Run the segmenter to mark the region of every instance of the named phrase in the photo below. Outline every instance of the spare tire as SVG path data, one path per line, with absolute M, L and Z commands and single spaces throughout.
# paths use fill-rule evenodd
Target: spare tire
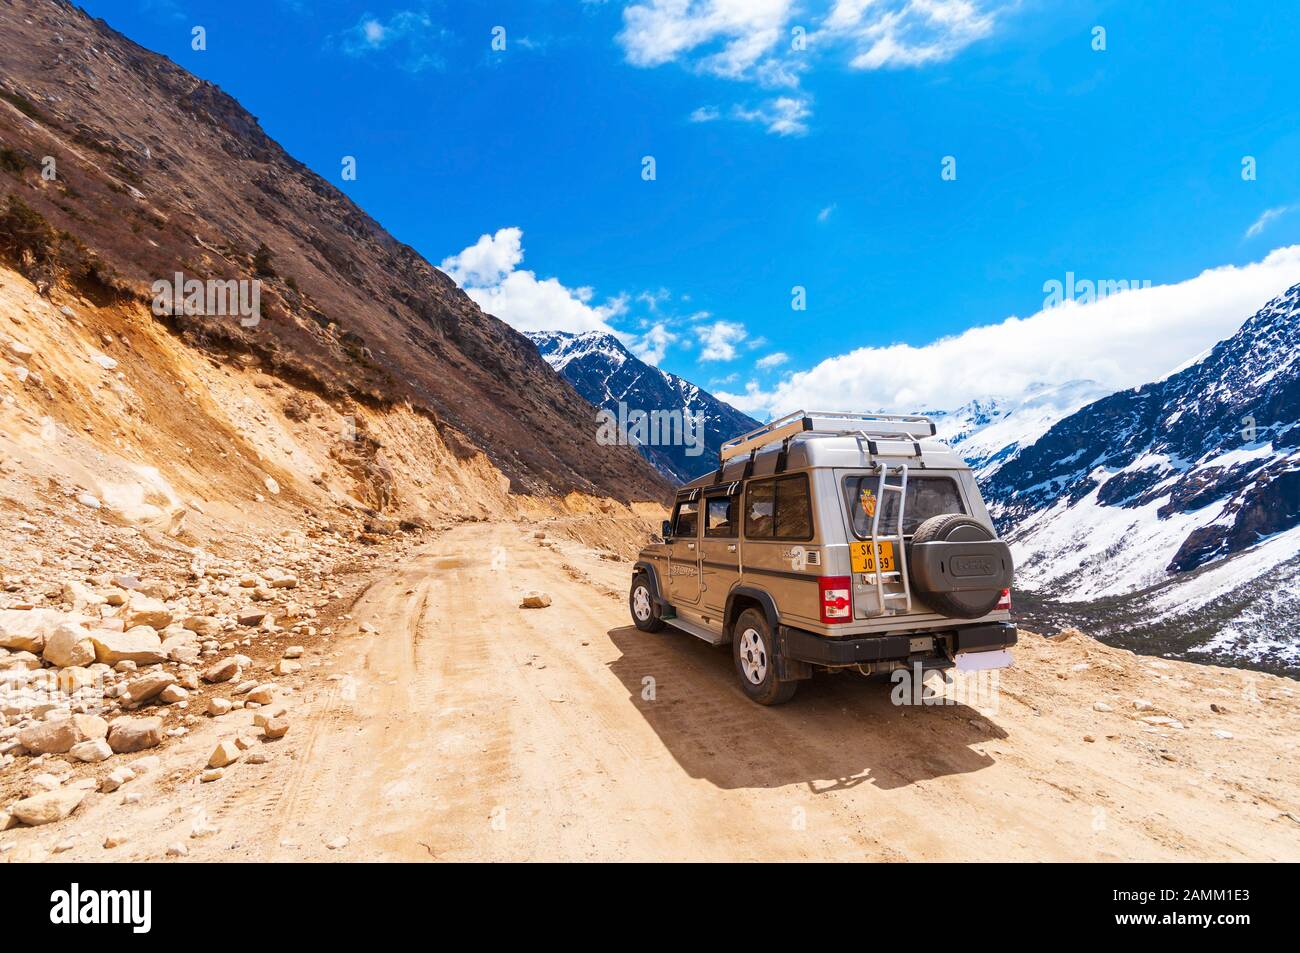
M 993 532 L 981 522 L 963 514 L 944 514 L 927 519 L 915 532 L 908 549 L 908 568 L 913 594 L 939 614 L 960 618 L 976 618 L 986 615 L 995 609 L 1003 591 L 1011 586 L 1013 568 L 1009 547 L 997 539 Z

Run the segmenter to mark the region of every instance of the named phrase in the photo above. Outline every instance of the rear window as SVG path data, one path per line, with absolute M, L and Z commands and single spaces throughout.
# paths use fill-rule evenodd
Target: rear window
M 951 513 L 966 513 L 959 489 L 955 481 L 947 477 L 908 475 L 903 524 L 903 535 L 912 535 L 922 523 L 934 516 Z M 854 534 L 860 538 L 870 537 L 873 507 L 880 506 L 879 532 L 892 534 L 895 528 L 900 495 L 895 492 L 886 492 L 884 501 L 878 501 L 879 477 L 870 475 L 844 477 L 843 485 L 846 502 Z M 901 481 L 896 477 L 889 477 L 886 484 L 898 486 Z
M 807 540 L 812 538 L 812 519 L 808 480 L 804 473 L 793 476 L 750 483 L 746 490 L 745 536 L 751 539 Z

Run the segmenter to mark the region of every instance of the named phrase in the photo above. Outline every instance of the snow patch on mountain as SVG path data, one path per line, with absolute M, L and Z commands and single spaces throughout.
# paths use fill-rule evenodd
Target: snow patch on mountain
M 1073 380 L 1058 384 L 1035 383 L 1018 397 L 993 397 L 974 400 L 953 411 L 931 411 L 926 414 L 935 422 L 938 437 L 946 442 L 970 464 L 980 479 L 987 478 L 1048 431 L 1055 423 L 1110 392 L 1097 382 L 1089 380 Z
M 642 455 L 666 476 L 677 482 L 686 482 L 718 466 L 721 442 L 757 427 L 759 423 L 685 379 L 639 360 L 616 336 L 600 331 L 581 332 L 533 332 L 526 335 L 536 344 L 542 357 L 571 383 L 581 396 L 618 417 L 620 403 L 630 411 L 677 411 L 698 416 L 704 422 L 703 452 L 691 454 L 686 446 L 638 446 Z
M 1091 604 L 1100 624 L 1117 613 L 1164 639 L 1177 632 L 1196 634 L 1183 644 L 1186 652 L 1220 651 L 1226 657 L 1278 665 L 1300 662 L 1300 587 L 1294 576 L 1300 568 L 1300 288 L 1299 284 L 1258 310 L 1235 334 L 1161 380 L 1091 401 L 1002 459 L 965 451 L 982 470 L 988 507 L 1017 559 L 1017 585 L 1074 610 Z M 991 421 L 958 438 L 974 448 L 994 429 Z

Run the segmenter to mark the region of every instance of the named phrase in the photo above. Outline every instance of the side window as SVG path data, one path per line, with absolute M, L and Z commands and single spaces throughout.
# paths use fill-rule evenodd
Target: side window
M 808 480 L 805 473 L 773 480 L 750 483 L 746 491 L 746 518 L 745 533 L 748 538 L 759 539 L 808 540 L 812 538 L 812 514 Z
M 776 481 L 776 506 L 775 537 L 785 539 L 808 539 L 812 537 L 812 519 L 807 476 L 802 476 Z
M 678 504 L 678 508 L 674 520 L 674 537 L 683 537 L 694 538 L 697 534 L 699 511 L 699 501 L 683 501 Z
M 773 535 L 774 523 L 775 490 L 773 482 L 750 483 L 746 490 L 746 502 L 745 535 L 750 538 L 769 538 Z
M 737 533 L 735 514 L 738 509 L 736 497 L 727 496 L 707 498 L 705 518 L 705 537 L 735 537 Z

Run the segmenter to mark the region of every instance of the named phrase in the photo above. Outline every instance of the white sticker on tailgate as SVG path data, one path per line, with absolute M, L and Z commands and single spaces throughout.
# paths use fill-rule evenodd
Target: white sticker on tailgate
M 958 671 L 966 672 L 1005 668 L 1012 666 L 1012 657 L 1009 651 L 1005 650 L 970 652 L 956 654 L 956 667 Z

